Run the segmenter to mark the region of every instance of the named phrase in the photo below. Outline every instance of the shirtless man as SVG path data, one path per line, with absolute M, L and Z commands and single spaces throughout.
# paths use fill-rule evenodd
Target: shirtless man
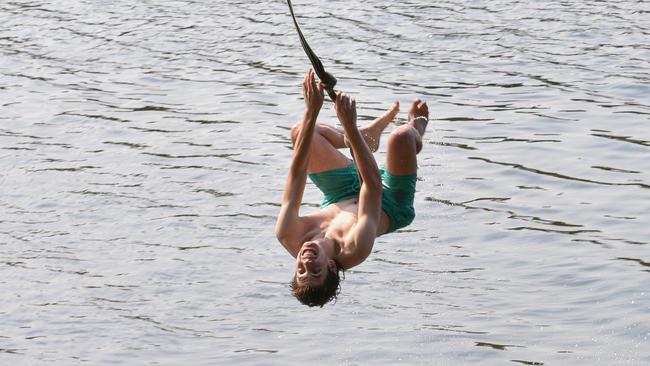
M 372 153 L 378 148 L 381 133 L 399 112 L 399 103 L 395 103 L 385 114 L 361 129 L 357 128 L 356 100 L 339 91 L 335 104 L 336 113 L 344 131 L 316 122 L 324 100 L 323 83 L 316 84 L 313 70 L 309 70 L 303 81 L 303 88 L 306 110 L 303 121 L 292 128 L 291 135 L 294 146 L 294 152 L 285 188 L 281 209 L 276 226 L 276 237 L 296 260 L 295 272 L 291 286 L 293 295 L 302 303 L 309 306 L 322 306 L 336 297 L 340 290 L 339 273 L 362 263 L 370 254 L 376 237 L 394 231 L 411 223 L 415 215 L 413 203 L 417 173 L 417 153 L 422 149 L 422 138 L 428 122 L 428 108 L 425 102 L 415 100 L 410 109 L 408 123 L 398 127 L 390 134 L 385 168 L 380 171 Z M 325 196 L 319 211 L 301 217 L 299 213 L 308 174 Z M 337 149 L 348 147 L 352 150 L 354 163 Z

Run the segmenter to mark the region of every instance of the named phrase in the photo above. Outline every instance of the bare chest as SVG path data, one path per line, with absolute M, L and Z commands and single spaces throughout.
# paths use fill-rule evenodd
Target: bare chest
M 357 215 L 358 207 L 357 200 L 355 199 L 328 207 L 330 210 L 329 218 L 323 224 L 322 229 L 325 237 L 331 238 L 337 241 L 343 242 L 345 237 L 352 229 L 357 222 Z

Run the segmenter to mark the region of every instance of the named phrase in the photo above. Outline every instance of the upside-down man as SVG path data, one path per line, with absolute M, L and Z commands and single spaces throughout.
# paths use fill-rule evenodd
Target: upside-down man
M 276 227 L 276 237 L 296 260 L 295 272 L 291 285 L 293 295 L 306 306 L 322 306 L 336 297 L 340 290 L 339 273 L 362 263 L 370 254 L 376 237 L 409 225 L 415 217 L 413 203 L 417 174 L 417 153 L 422 149 L 422 137 L 428 123 L 428 106 L 419 99 L 414 101 L 409 112 L 407 124 L 397 127 L 389 136 L 385 167 L 380 171 L 372 153 L 378 148 L 381 133 L 399 112 L 399 103 L 395 103 L 386 113 L 361 129 L 357 128 L 356 100 L 346 94 L 338 92 L 335 104 L 336 113 L 343 130 L 316 121 L 324 100 L 323 83 L 316 84 L 313 70 L 309 70 L 303 81 L 303 91 L 306 107 L 303 121 L 291 129 L 294 151 Z M 318 211 L 302 216 L 299 212 L 308 175 L 325 196 Z M 337 149 L 350 148 L 354 161 L 350 160 Z

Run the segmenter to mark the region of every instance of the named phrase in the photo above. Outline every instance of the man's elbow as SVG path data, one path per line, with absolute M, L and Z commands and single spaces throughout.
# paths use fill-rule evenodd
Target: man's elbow
M 276 230 L 275 234 L 276 238 L 279 242 L 283 244 L 287 242 L 289 237 L 289 235 L 287 231 L 285 230 Z
M 275 235 L 277 239 L 280 243 L 284 243 L 284 242 L 286 239 L 287 235 L 286 231 L 279 222 L 278 224 L 277 222 L 275 229 Z
M 277 242 L 278 241 L 282 246 L 286 247 L 289 245 L 290 241 L 289 237 L 285 235 L 276 235 Z
M 286 246 L 294 240 L 295 233 L 294 233 L 289 229 L 286 227 L 276 227 L 275 234 L 276 238 L 278 241 L 280 243 L 284 246 Z
M 372 253 L 373 245 L 374 247 L 374 238 L 363 238 L 365 239 L 360 239 L 357 243 L 357 253 L 360 257 L 365 259 L 366 258 Z

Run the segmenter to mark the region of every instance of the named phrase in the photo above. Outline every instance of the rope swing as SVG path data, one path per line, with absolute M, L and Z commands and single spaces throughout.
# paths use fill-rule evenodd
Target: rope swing
M 336 101 L 336 94 L 334 87 L 338 80 L 332 75 L 330 73 L 326 72 L 320 60 L 316 55 L 308 44 L 304 37 L 296 20 L 292 5 L 291 0 L 287 0 L 290 12 L 302 46 L 310 61 L 317 76 L 324 83 L 324 88 L 332 101 Z

